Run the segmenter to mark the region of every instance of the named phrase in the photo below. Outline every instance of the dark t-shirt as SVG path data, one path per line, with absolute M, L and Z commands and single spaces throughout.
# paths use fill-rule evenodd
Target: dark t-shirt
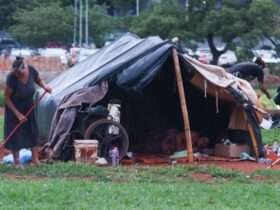
M 264 75 L 263 71 L 257 64 L 253 63 L 246 62 L 242 62 L 232 66 L 232 67 L 229 68 L 228 72 L 240 78 L 250 81 L 254 80 L 256 78 L 261 83 L 265 82 L 264 81 Z

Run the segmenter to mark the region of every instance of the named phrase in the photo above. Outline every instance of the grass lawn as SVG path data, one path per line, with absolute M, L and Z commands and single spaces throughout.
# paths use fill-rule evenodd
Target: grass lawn
M 35 167 L 28 167 L 23 170 L 0 164 L 0 209 L 10 210 L 19 209 L 47 209 L 96 209 L 100 210 L 105 209 L 124 210 L 128 209 L 151 210 L 170 210 L 191 209 L 198 210 L 205 209 L 210 210 L 223 209 L 248 209 L 252 210 L 267 209 L 279 209 L 280 203 L 280 171 L 265 170 L 261 170 L 249 175 L 234 171 L 222 169 L 216 167 L 196 166 L 182 166 L 150 167 L 137 166 L 116 168 L 82 165 L 69 162 L 70 163 L 58 163 L 51 165 L 43 165 Z M 276 130 L 262 130 L 264 143 L 271 143 L 276 140 L 280 141 L 280 131 Z M 3 136 L 3 117 L 0 116 L 0 140 Z M 201 179 L 195 178 L 199 175 L 207 179 Z
M 143 167 L 101 168 L 71 163 L 63 164 L 59 163 L 52 165 L 43 165 L 39 167 L 30 167 L 23 170 L 5 166 L 0 167 L 0 185 L 1 189 L 0 194 L 1 198 L 0 205 L 0 209 L 118 209 L 122 210 L 127 209 L 165 209 L 167 210 L 190 209 L 278 209 L 280 204 L 280 182 L 278 178 L 280 174 L 278 171 L 261 171 L 251 175 L 250 178 L 244 174 L 212 167 L 193 167 L 189 166 L 163 167 Z M 208 181 L 199 181 L 194 179 L 192 174 L 208 174 L 212 179 Z M 255 178 L 262 176 L 262 181 Z
M 3 139 L 3 127 L 4 121 L 3 116 L 0 116 L 0 140 Z
M 3 90 L 0 90 L 0 106 L 3 107 L 4 105 L 4 94 Z
M 274 142 L 280 142 L 280 129 L 274 129 L 268 130 L 262 129 L 262 135 L 263 143 L 266 144 L 272 144 Z

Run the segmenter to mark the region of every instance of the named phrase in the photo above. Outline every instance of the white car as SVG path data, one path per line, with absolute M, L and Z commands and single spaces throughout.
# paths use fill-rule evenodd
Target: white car
M 264 62 L 267 63 L 280 63 L 280 57 L 278 57 L 276 51 L 274 50 L 253 50 L 253 54 L 256 56 L 253 58 L 253 62 L 256 58 L 257 57 L 261 57 Z
M 67 64 L 67 50 L 66 50 L 62 48 L 46 48 L 42 49 L 39 49 L 39 52 L 41 56 L 48 57 L 59 57 L 61 61 L 62 64 Z
M 23 49 L 17 48 L 13 48 L 11 51 L 11 56 L 16 56 L 14 57 L 19 56 L 21 56 L 26 57 L 34 55 L 34 51 L 30 49 L 26 48 L 21 48 Z
M 237 62 L 238 60 L 236 54 L 235 55 L 234 51 L 229 50 L 227 51 L 219 57 L 218 64 L 219 65 L 231 65 Z
M 184 48 L 185 53 L 190 56 L 194 56 L 195 54 L 195 53 L 192 49 L 188 48 Z

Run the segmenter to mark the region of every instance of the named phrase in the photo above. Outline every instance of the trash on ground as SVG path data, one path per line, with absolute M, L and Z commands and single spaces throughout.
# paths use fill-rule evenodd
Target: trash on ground
M 247 160 L 256 161 L 256 159 L 251 156 L 247 153 L 246 152 L 242 152 L 240 155 L 240 160 Z
M 174 154 L 170 156 L 170 159 L 176 159 L 183 158 L 187 157 L 187 151 L 186 150 L 182 150 L 182 151 L 175 152 Z
M 31 162 L 32 158 L 32 152 L 29 150 L 25 149 L 21 149 L 19 152 L 19 161 L 21 165 L 25 165 Z M 5 164 L 12 164 L 14 163 L 14 159 L 12 154 L 11 154 L 4 156 L 1 162 Z

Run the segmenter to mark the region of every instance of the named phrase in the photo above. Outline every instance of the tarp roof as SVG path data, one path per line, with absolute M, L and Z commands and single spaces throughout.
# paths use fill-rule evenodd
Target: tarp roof
M 134 90 L 140 90 L 151 81 L 171 53 L 171 50 L 175 44 L 157 37 L 150 37 L 143 39 L 131 33 L 127 33 L 119 39 L 95 53 L 87 59 L 83 61 L 66 71 L 62 73 L 48 84 L 54 89 L 52 95 L 44 98 L 44 101 L 50 101 L 56 105 L 61 101 L 63 97 L 73 92 L 82 88 L 94 85 L 101 81 L 106 80 L 114 79 L 117 85 L 125 89 Z M 239 86 L 248 98 L 255 104 L 257 100 L 256 94 L 249 84 L 227 73 L 220 67 L 200 63 L 191 57 L 185 56 L 185 61 L 193 66 L 200 74 L 204 79 L 216 86 L 224 88 L 234 84 L 235 88 Z
M 127 33 L 119 39 L 94 54 L 84 61 L 76 65 L 70 69 L 64 72 L 48 84 L 54 89 L 52 96 L 57 103 L 66 95 L 74 91 L 87 86 L 96 84 L 100 81 L 115 77 L 117 84 L 125 88 L 131 88 L 136 90 L 142 87 L 150 81 L 170 54 L 170 49 L 174 46 L 167 41 L 164 41 L 158 37 L 150 37 L 145 39 L 141 39 L 135 35 L 130 33 Z
M 127 33 L 119 39 L 90 56 L 89 58 L 62 73 L 48 84 L 53 88 L 53 93 L 44 98 L 39 107 L 39 126 L 49 126 L 54 112 L 63 98 L 71 93 L 86 87 L 95 85 L 102 81 L 109 80 L 114 80 L 117 85 L 123 89 L 139 91 L 150 83 L 154 78 L 172 52 L 172 48 L 176 47 L 174 43 L 162 39 L 158 37 L 150 37 L 142 39 L 131 33 Z M 250 84 L 227 73 L 220 67 L 202 64 L 194 59 L 179 53 L 181 63 L 182 61 L 192 65 L 198 74 L 190 82 L 203 90 L 203 82 L 206 81 L 215 86 L 224 89 L 230 86 L 243 95 L 245 99 L 250 101 L 255 105 L 257 101 L 257 96 Z M 230 92 L 226 90 L 223 94 L 231 101 L 235 101 Z

